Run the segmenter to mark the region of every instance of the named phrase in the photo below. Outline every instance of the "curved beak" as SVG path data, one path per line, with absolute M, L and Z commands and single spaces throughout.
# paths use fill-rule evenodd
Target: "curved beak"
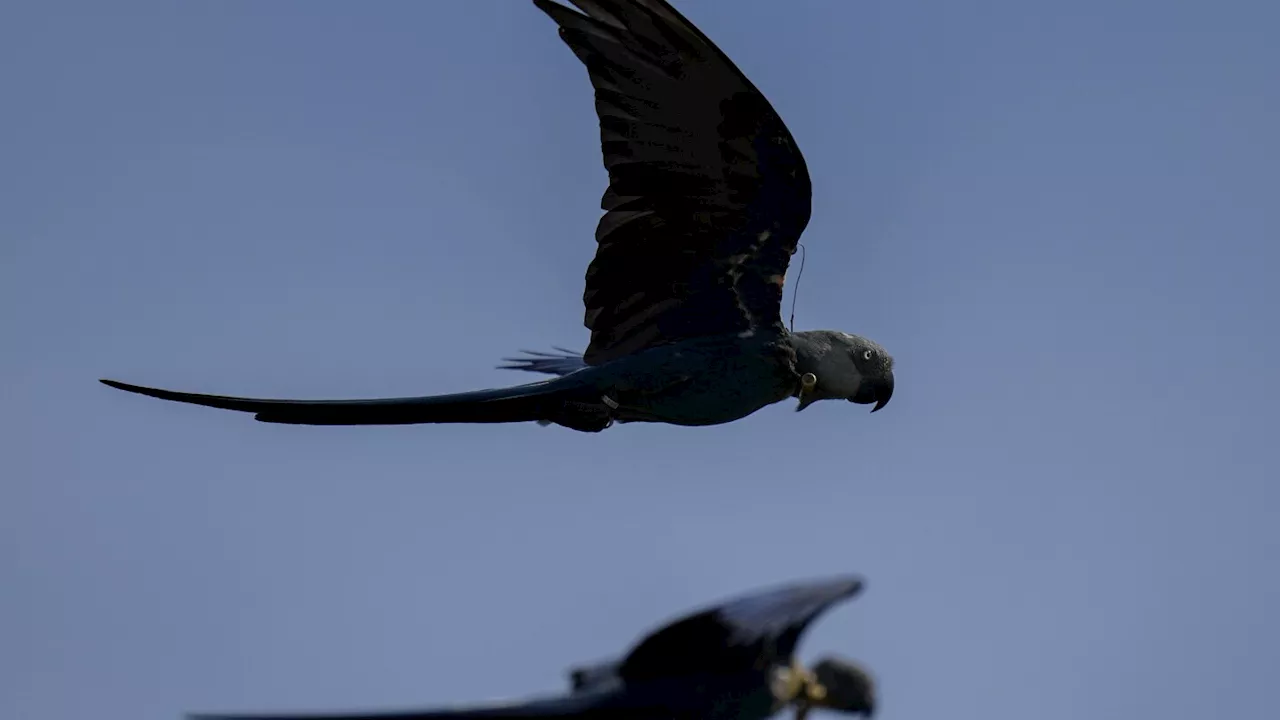
M 876 402 L 871 411 L 873 413 L 881 409 L 887 405 L 892 396 L 894 388 L 894 375 L 890 370 L 875 388 L 875 394 Z
M 884 376 L 868 378 L 861 383 L 857 394 L 848 401 L 860 404 L 875 404 L 871 411 L 875 412 L 886 406 L 892 397 L 894 386 L 894 377 L 892 371 L 888 371 Z

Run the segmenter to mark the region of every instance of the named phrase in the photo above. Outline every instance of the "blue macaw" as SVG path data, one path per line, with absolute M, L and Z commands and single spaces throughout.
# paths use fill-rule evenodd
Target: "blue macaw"
M 108 386 L 157 398 L 252 413 L 263 422 L 314 425 L 541 422 L 596 433 L 618 422 L 655 422 L 691 426 L 731 423 L 773 403 L 796 397 L 798 411 L 818 400 L 837 399 L 884 408 L 894 392 L 893 358 L 878 344 L 866 337 L 830 330 L 791 332 L 780 319 L 784 277 L 811 214 L 811 186 L 806 164 L 790 132 L 762 94 L 706 36 L 664 0 L 569 0 L 578 10 L 547 0 L 532 1 L 558 25 L 560 37 L 584 64 L 594 89 L 604 164 L 610 176 L 596 233 L 597 251 L 586 273 L 584 324 L 592 335 L 584 353 L 561 364 L 540 363 L 557 377 L 514 387 L 419 397 L 358 400 L 261 399 L 179 392 L 102 379 Z

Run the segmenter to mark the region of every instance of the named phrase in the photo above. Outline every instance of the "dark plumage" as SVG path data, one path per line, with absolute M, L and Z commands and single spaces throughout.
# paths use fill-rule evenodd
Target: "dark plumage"
M 203 714 L 187 716 L 192 720 L 609 720 L 764 720 L 791 705 L 801 716 L 814 707 L 871 717 L 876 705 L 875 681 L 861 666 L 846 660 L 823 659 L 810 672 L 794 659 L 795 647 L 810 624 L 829 608 L 858 594 L 864 585 L 859 577 L 843 576 L 787 585 L 747 594 L 676 619 L 645 636 L 622 658 L 572 669 L 569 673 L 571 688 L 567 694 L 512 702 L 433 709 L 352 713 Z
M 162 390 L 103 380 L 109 386 L 162 399 L 254 413 L 261 422 L 320 425 L 521 422 L 555 423 L 582 431 L 600 431 L 616 421 L 704 425 L 732 422 L 770 404 L 795 396 L 800 410 L 819 399 L 843 399 L 881 409 L 894 390 L 893 360 L 883 348 L 866 338 L 834 331 L 788 332 L 779 313 L 785 273 L 810 216 L 811 185 L 804 159 L 787 128 L 761 93 L 706 36 L 663 0 L 570 0 L 580 11 L 546 0 L 532 1 L 558 24 L 560 37 L 584 64 L 594 89 L 604 164 L 610 176 L 596 233 L 598 248 L 586 274 L 584 323 L 592 335 L 582 356 L 537 354 L 507 367 L 551 374 L 556 378 L 516 387 L 435 396 L 371 400 L 294 401 L 205 395 Z

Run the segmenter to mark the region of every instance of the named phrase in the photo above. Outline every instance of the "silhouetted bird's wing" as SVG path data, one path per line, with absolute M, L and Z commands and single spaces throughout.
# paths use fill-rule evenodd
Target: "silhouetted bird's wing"
M 570 0 L 582 13 L 548 0 L 532 0 L 560 26 L 560 35 L 585 65 L 595 90 L 604 164 L 611 180 L 600 204 L 606 212 L 596 228 L 598 248 L 586 274 L 584 325 L 592 331 L 584 361 L 594 366 L 646 348 L 689 338 L 781 325 L 780 310 L 785 272 L 811 212 L 811 184 L 805 163 L 792 136 L 766 99 L 714 44 L 676 10 L 661 0 Z
M 863 588 L 863 580 L 855 575 L 796 583 L 739 597 L 684 617 L 663 627 L 641 640 L 623 661 L 618 674 L 627 682 L 679 674 L 707 673 L 726 674 L 762 670 L 774 663 L 789 661 L 802 634 L 817 617 L 832 606 L 858 594 Z

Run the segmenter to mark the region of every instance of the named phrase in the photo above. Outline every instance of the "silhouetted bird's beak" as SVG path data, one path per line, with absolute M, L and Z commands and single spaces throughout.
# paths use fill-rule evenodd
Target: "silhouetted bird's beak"
M 861 404 L 875 404 L 870 412 L 875 412 L 887 405 L 892 396 L 894 388 L 894 377 L 892 371 L 879 378 L 869 379 L 863 382 L 856 396 L 849 398 L 850 402 Z
M 894 377 L 892 372 L 890 371 L 882 382 L 877 385 L 876 390 L 876 403 L 871 412 L 875 412 L 886 406 L 890 400 L 892 396 L 894 388 Z

